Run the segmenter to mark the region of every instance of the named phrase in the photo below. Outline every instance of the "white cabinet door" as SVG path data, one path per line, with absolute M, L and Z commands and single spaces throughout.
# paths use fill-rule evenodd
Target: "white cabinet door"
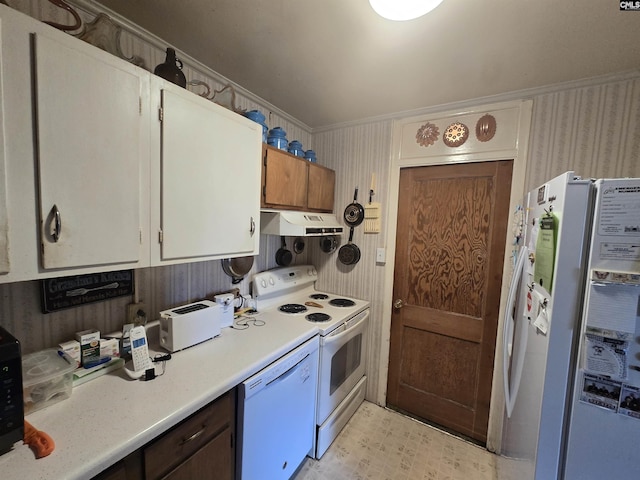
M 37 142 L 42 266 L 46 269 L 99 265 L 136 263 L 140 256 L 140 171 L 141 119 L 141 80 L 130 69 L 120 68 L 118 61 L 110 62 L 92 57 L 85 50 L 36 34 L 35 39 Z
M 6 194 L 7 190 L 5 159 L 4 120 L 4 93 L 2 81 L 2 73 L 0 70 L 0 274 L 5 274 L 10 271 L 9 254 L 9 228 L 7 210 L 7 198 Z M 0 43 L 2 37 L 0 34 Z M 0 28 L 2 27 L 0 22 Z
M 162 113 L 161 184 L 161 261 L 181 259 L 191 261 L 258 254 L 261 137 L 261 127 L 242 116 L 173 85 L 165 84 L 161 92 Z

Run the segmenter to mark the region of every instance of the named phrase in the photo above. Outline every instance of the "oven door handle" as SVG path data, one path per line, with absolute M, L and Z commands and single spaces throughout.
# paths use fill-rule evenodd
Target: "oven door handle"
M 322 342 L 324 346 L 330 345 L 336 342 L 340 342 L 344 337 L 348 335 L 353 336 L 360 332 L 355 330 L 363 331 L 364 325 L 365 320 L 369 317 L 370 313 L 369 308 L 365 312 L 361 312 L 356 322 L 343 331 L 335 335 L 330 335 L 322 338 Z

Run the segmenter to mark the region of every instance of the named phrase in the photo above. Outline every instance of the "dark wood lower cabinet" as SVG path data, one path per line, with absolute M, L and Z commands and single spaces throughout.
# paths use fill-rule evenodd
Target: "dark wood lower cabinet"
M 98 475 L 92 480 L 140 480 L 144 478 L 142 454 L 142 450 L 141 449 L 134 452 Z
M 235 472 L 234 438 L 235 434 L 235 390 L 228 392 L 143 447 L 96 476 L 93 480 L 185 480 L 198 479 L 233 480 Z
M 198 479 L 205 480 L 232 479 L 233 471 L 231 463 L 232 459 L 230 446 L 231 438 L 231 430 L 227 428 L 185 461 L 164 477 L 163 480 L 189 480 Z

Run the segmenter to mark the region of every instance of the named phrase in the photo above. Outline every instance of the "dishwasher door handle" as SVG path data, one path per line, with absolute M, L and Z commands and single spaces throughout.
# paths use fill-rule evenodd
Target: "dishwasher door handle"
M 272 380 L 268 382 L 267 381 L 266 387 L 284 380 L 293 374 L 294 370 L 305 360 L 311 355 L 307 354 L 295 364 L 282 374 Z

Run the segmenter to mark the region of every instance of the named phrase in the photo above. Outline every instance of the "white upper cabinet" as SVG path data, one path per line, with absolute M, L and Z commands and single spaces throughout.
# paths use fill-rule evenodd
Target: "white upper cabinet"
M 0 4 L 0 283 L 232 257 L 258 254 L 262 135 L 260 125 L 67 34 Z
M 140 206 L 140 155 L 142 119 L 141 79 L 121 61 L 110 62 L 104 58 L 96 58 L 73 46 L 36 34 L 34 43 L 36 81 L 35 85 L 39 203 L 41 224 L 42 266 L 46 269 L 111 264 L 136 264 L 140 259 L 141 229 Z
M 0 5 L 1 110 L 5 118 L 0 133 L 5 135 L 0 150 L 0 272 L 9 260 L 10 272 L 0 274 L 1 283 L 142 267 L 150 264 L 149 237 L 149 73 L 116 57 L 4 5 Z
M 261 126 L 244 117 L 168 82 L 159 79 L 152 82 L 152 95 L 159 106 L 159 162 L 152 161 L 152 204 L 159 206 L 154 219 L 159 234 L 157 250 L 152 248 L 152 264 L 186 262 L 257 254 L 259 245 L 260 165 L 262 142 Z

